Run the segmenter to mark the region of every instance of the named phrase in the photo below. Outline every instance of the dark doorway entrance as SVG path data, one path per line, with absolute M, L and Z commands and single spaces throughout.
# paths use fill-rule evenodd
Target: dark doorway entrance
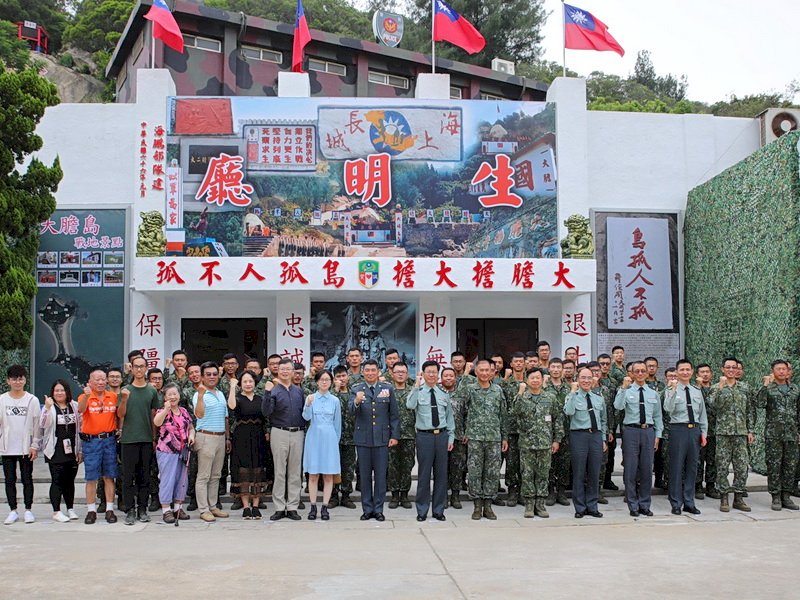
M 228 318 L 230 319 L 182 319 L 182 344 L 192 362 L 215 361 L 221 363 L 224 354 L 231 352 L 237 355 L 240 365 L 244 365 L 245 356 L 256 358 L 261 362 L 262 366 L 266 364 L 267 348 L 267 319 L 252 318 L 248 319 Z
M 525 352 L 529 350 L 534 350 L 538 339 L 538 319 L 457 319 L 457 348 L 465 354 L 469 362 L 478 357 L 487 357 L 492 353 L 500 353 L 507 361 L 510 354 L 518 351 Z

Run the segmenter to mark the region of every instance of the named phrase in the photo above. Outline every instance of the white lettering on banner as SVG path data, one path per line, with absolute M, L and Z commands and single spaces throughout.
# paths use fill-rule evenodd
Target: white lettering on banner
M 579 293 L 594 292 L 596 284 L 595 260 L 523 259 L 480 259 L 398 258 L 382 257 L 365 260 L 360 258 L 296 257 L 218 257 L 214 260 L 204 260 L 194 257 L 140 257 L 134 263 L 134 289 L 138 291 L 177 290 L 302 290 L 307 291 L 337 289 L 355 291 L 366 289 L 388 292 L 402 290 L 461 292 L 514 292 Z M 519 279 L 524 270 L 525 278 Z
M 373 108 L 345 108 L 319 107 L 319 129 L 320 151 L 323 157 L 330 160 L 357 158 L 384 152 L 390 155 L 393 161 L 406 160 L 462 161 L 462 112 L 460 108 L 413 108 L 380 106 Z
M 660 330 L 673 328 L 672 285 L 669 237 L 669 220 L 657 218 L 624 218 L 608 217 L 607 222 L 608 298 L 608 328 L 631 330 Z

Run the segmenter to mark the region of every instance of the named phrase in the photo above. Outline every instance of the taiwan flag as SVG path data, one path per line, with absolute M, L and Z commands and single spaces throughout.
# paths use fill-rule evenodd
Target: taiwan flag
M 481 51 L 486 45 L 485 39 L 472 24 L 455 11 L 444 0 L 434 0 L 433 41 L 447 41 L 463 49 L 471 55 Z
M 311 41 L 311 37 L 301 0 L 297 0 L 296 18 L 294 30 L 293 50 L 292 59 L 292 71 L 302 73 L 303 55 L 304 47 Z
M 144 18 L 153 22 L 153 37 L 160 39 L 168 46 L 177 52 L 183 53 L 184 49 L 184 42 L 182 33 L 173 15 L 164 0 L 154 0 L 153 4 Z
M 617 52 L 620 56 L 624 56 L 624 50 L 608 31 L 606 25 L 587 11 L 564 3 L 565 35 L 565 48 Z

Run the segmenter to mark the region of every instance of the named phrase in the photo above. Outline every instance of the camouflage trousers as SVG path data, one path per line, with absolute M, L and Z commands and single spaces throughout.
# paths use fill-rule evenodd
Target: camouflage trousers
M 555 489 L 559 486 L 566 488 L 571 487 L 571 457 L 568 439 L 566 436 L 557 453 L 552 456 L 551 466 L 549 476 L 549 484 L 550 488 Z
M 747 435 L 716 435 L 716 464 L 718 472 L 717 491 L 722 494 L 727 494 L 731 492 L 740 493 L 745 492 L 748 473 L 748 462 Z M 732 487 L 728 479 L 728 468 L 733 463 L 734 478 Z
M 387 484 L 388 490 L 392 492 L 408 492 L 411 487 L 411 476 L 415 461 L 416 442 L 412 439 L 400 439 L 397 445 L 389 449 L 388 479 Z
M 461 489 L 461 485 L 467 470 L 467 446 L 459 440 L 454 440 L 453 450 L 449 453 L 448 464 L 448 473 L 449 489 L 454 493 L 460 493 Z
M 521 456 L 519 442 L 519 434 L 508 434 L 508 450 L 506 454 L 506 459 L 505 482 L 509 492 L 513 490 L 518 492 L 520 488 Z
M 696 485 L 701 487 L 703 480 L 707 486 L 713 488 L 716 486 L 717 478 L 716 453 L 716 436 L 710 432 L 708 433 L 706 446 L 701 448 L 698 463 Z
M 669 437 L 662 437 L 658 449 L 654 453 L 654 474 L 657 479 L 661 479 L 665 488 L 668 486 L 669 476 Z
M 795 481 L 794 480 L 797 466 L 798 452 L 798 443 L 766 438 L 765 443 L 765 458 L 768 481 L 768 491 L 772 494 L 784 492 L 790 492 L 794 490 Z
M 353 482 L 355 477 L 356 459 L 356 453 L 355 446 L 351 444 L 339 444 L 341 476 L 341 482 L 338 486 L 342 493 L 349 495 L 353 490 Z
M 546 497 L 548 493 L 549 472 L 552 460 L 551 449 L 537 450 L 533 450 L 524 448 L 520 448 L 521 484 L 521 493 L 522 497 L 529 499 L 537 497 Z
M 502 458 L 501 443 L 494 441 L 486 441 L 470 440 L 468 444 L 467 467 L 469 496 L 474 499 L 493 499 L 497 496 L 500 479 L 500 470 Z

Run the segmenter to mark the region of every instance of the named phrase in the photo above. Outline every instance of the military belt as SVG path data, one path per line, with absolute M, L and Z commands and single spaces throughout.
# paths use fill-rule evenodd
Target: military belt
M 441 433 L 445 433 L 449 430 L 440 428 L 441 429 L 416 429 L 417 433 L 431 433 L 429 434 L 437 435 Z

